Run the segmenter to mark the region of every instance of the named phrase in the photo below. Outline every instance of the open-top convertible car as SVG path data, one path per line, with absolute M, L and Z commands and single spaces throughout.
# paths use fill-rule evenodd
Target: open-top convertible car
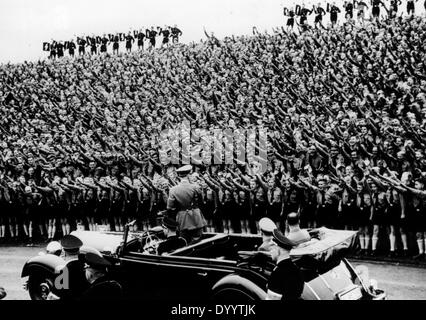
M 139 233 L 129 233 L 127 227 L 124 234 L 103 232 L 79 231 L 71 233 L 81 239 L 84 245 L 81 249 L 82 254 L 91 251 L 99 252 L 113 265 L 109 270 L 109 277 L 120 283 L 123 289 L 124 297 L 156 300 L 225 301 L 265 300 L 269 276 L 275 265 L 268 254 L 257 250 L 263 239 L 257 235 L 208 233 L 204 234 L 202 240 L 196 243 L 158 256 L 156 248 L 162 240 L 162 229 L 157 227 L 147 232 Z M 357 300 L 361 299 L 374 300 L 386 298 L 386 294 L 368 279 L 366 267 L 354 268 L 344 257 L 354 245 L 357 232 L 332 230 L 324 228 L 309 230 L 313 239 L 292 250 L 291 257 L 295 263 L 303 272 L 305 283 L 302 299 L 325 300 Z M 46 299 L 50 292 L 60 298 L 62 293 L 54 285 L 60 266 L 65 264 L 63 258 L 47 254 L 30 259 L 23 268 L 22 277 L 28 277 L 28 289 L 32 299 Z

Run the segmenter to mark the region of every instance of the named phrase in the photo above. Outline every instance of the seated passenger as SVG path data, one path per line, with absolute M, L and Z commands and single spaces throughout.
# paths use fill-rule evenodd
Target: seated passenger
M 120 284 L 116 281 L 108 277 L 108 268 L 112 267 L 111 263 L 101 256 L 90 252 L 84 256 L 85 264 L 86 264 L 85 273 L 87 280 L 90 284 L 88 289 L 82 293 L 81 299 L 84 300 L 114 300 L 122 297 L 122 288 Z
M 300 270 L 292 261 L 290 257 L 290 252 L 297 244 L 286 237 L 277 229 L 273 231 L 273 238 L 274 244 L 271 249 L 272 260 L 276 263 L 276 266 L 271 273 L 268 283 L 266 300 L 295 300 L 300 299 L 304 288 L 304 281 L 303 276 Z
M 289 239 L 298 245 L 311 240 L 311 238 L 307 230 L 302 230 L 299 225 L 299 215 L 296 213 L 290 213 L 287 217 L 287 223 L 289 230 L 287 237 Z
M 176 229 L 177 231 L 178 224 L 176 220 L 174 220 L 168 216 L 164 216 L 162 225 L 166 238 L 167 239 L 159 244 L 157 251 L 159 255 L 165 254 L 186 246 L 188 244 L 184 238 L 177 236 Z
M 272 240 L 273 238 L 273 230 L 277 229 L 277 227 L 275 223 L 270 219 L 265 217 L 265 218 L 260 219 L 259 223 L 259 227 L 262 237 L 262 244 L 259 246 L 258 251 L 269 251 L 269 250 L 273 244 Z

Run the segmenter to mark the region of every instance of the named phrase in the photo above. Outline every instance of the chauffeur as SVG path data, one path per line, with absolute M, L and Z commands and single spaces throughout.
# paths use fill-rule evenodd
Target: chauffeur
M 86 265 L 85 272 L 87 280 L 90 284 L 87 290 L 83 292 L 81 296 L 81 300 L 106 300 L 117 299 L 122 297 L 122 288 L 120 284 L 116 281 L 109 278 L 108 274 L 108 270 L 112 265 L 111 263 L 101 256 L 90 252 L 85 255 L 84 260 Z
M 80 252 L 80 249 L 83 244 L 81 240 L 78 238 L 72 235 L 67 235 L 62 238 L 61 243 L 63 250 L 64 254 L 63 258 L 66 262 L 74 260 L 78 260 L 78 256 Z
M 184 238 L 180 237 L 176 234 L 176 230 L 179 224 L 173 219 L 167 216 L 165 216 L 162 223 L 165 234 L 167 239 L 159 244 L 157 251 L 159 255 L 167 253 L 178 249 L 186 246 L 187 244 Z
M 85 275 L 83 262 L 79 259 L 80 249 L 83 245 L 82 241 L 78 238 L 72 235 L 67 235 L 62 238 L 61 243 L 64 252 L 64 256 L 62 258 L 66 261 L 66 265 L 62 268 L 61 276 L 68 276 L 68 286 L 62 288 L 61 298 L 65 300 L 76 299 L 83 291 L 87 289 L 88 285 Z
M 179 235 L 184 238 L 187 242 L 189 244 L 193 243 L 201 239 L 202 231 L 206 224 L 206 222 L 199 208 L 202 197 L 201 191 L 196 184 L 189 183 L 189 175 L 192 170 L 192 165 L 186 165 L 175 171 L 180 179 L 180 183 L 170 189 L 167 205 L 167 209 L 170 216 L 175 217 L 178 224 Z

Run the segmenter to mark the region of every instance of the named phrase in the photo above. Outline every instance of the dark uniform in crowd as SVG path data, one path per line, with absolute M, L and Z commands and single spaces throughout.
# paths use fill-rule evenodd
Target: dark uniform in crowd
M 192 169 L 192 165 L 187 165 L 176 170 L 181 180 L 179 184 L 171 188 L 169 194 L 167 205 L 167 209 L 169 213 L 176 217 L 176 220 L 179 225 L 179 235 L 183 237 L 190 244 L 201 239 L 203 229 L 206 225 L 206 222 L 200 210 L 202 198 L 201 192 L 198 186 L 189 182 L 189 175 Z
M 119 48 L 119 46 L 120 38 L 118 34 L 113 37 L 113 53 L 118 54 Z
M 125 38 L 126 44 L 126 48 L 127 52 L 131 52 L 133 42 L 135 41 L 134 37 L 132 36 L 130 32 L 129 32 L 127 36 Z
M 144 45 L 144 40 L 146 36 L 141 30 L 140 32 L 138 32 L 137 38 L 137 42 L 138 48 L 139 50 L 143 49 Z
M 97 42 L 95 37 L 89 37 L 88 40 L 89 43 L 91 48 L 91 54 L 93 55 L 97 54 Z
M 160 29 L 159 35 L 163 35 L 162 46 L 166 46 L 169 42 L 170 32 L 171 34 L 169 27 L 165 27 L 164 29 Z
M 344 4 L 345 12 L 345 18 L 348 20 L 353 18 L 353 11 L 354 7 L 353 2 L 349 1 L 345 1 L 345 6 Z
M 107 51 L 107 47 L 109 40 L 106 36 L 107 35 L 104 35 L 101 40 L 101 44 L 100 51 L 102 53 L 106 53 Z
M 410 14 L 413 15 L 415 11 L 415 1 L 413 0 L 407 0 L 407 14 L 410 15 Z
M 384 3 L 380 0 L 372 0 L 372 14 L 373 18 L 379 18 L 380 16 L 380 5 L 383 5 L 384 7 Z
M 391 0 L 390 3 L 389 14 L 391 18 L 392 18 L 396 17 L 398 10 L 399 5 L 403 4 L 401 0 Z
M 319 23 L 322 27 L 322 23 L 323 17 L 326 13 L 326 11 L 320 6 L 319 6 L 314 9 L 316 16 L 314 22 L 316 28 Z
M 146 30 L 146 37 L 149 39 L 151 48 L 155 48 L 156 42 L 157 31 L 155 31 L 154 27 L 151 27 L 151 30 L 147 29 Z
M 179 38 L 182 34 L 182 32 L 175 24 L 174 27 L 171 28 L 172 42 L 175 43 L 179 42 Z
M 74 57 L 75 53 L 76 45 L 72 39 L 71 41 L 69 41 L 67 46 L 68 52 L 68 54 L 72 57 Z
M 87 42 L 84 38 L 77 38 L 78 51 L 80 56 L 85 54 L 85 49 Z
M 309 26 L 307 23 L 307 16 L 311 14 L 312 14 L 313 10 L 310 10 L 304 7 L 302 8 L 301 9 L 299 5 L 299 15 L 300 17 L 299 22 L 302 31 L 306 31 L 309 27 Z
M 63 46 L 62 42 L 58 42 L 56 48 L 57 52 L 57 56 L 58 58 L 62 58 L 64 55 L 64 44 Z
M 287 16 L 288 16 L 287 22 L 286 23 L 287 27 L 291 27 L 292 29 L 294 26 L 295 18 L 295 13 L 293 9 L 288 10 L 287 8 L 284 8 L 284 15 Z
M 335 4 L 336 3 L 333 3 L 330 8 L 330 20 L 333 26 L 334 25 L 337 23 L 338 15 L 341 11 Z
M 55 41 L 54 40 L 50 46 L 50 54 L 49 58 L 54 59 L 56 58 L 57 54 L 57 42 Z

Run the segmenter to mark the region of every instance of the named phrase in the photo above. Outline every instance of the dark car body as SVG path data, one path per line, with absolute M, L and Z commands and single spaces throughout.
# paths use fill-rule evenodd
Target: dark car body
M 109 271 L 109 276 L 117 281 L 122 285 L 125 297 L 151 301 L 158 300 L 172 300 L 203 301 L 222 300 L 233 301 L 262 300 L 266 298 L 268 278 L 275 265 L 267 254 L 256 251 L 262 241 L 262 237 L 255 235 L 227 234 L 206 233 L 200 242 L 174 251 L 166 255 L 158 255 L 151 250 L 160 239 L 154 233 L 136 234 L 130 235 L 128 240 L 127 233 L 123 236 L 119 234 L 103 234 L 82 231 L 72 233 L 80 238 L 87 247 L 91 247 L 103 252 L 104 257 L 114 265 Z M 343 299 L 385 299 L 384 291 L 372 289 L 343 256 L 352 246 L 356 233 L 323 229 L 327 234 L 324 239 L 292 251 L 291 257 L 303 272 L 305 280 L 305 286 L 302 298 L 318 300 Z M 31 277 L 41 272 L 45 278 L 51 272 L 50 279 L 54 279 L 55 271 L 60 261 L 47 255 L 28 260 L 21 275 Z M 53 287 L 52 292 L 61 298 L 61 292 Z M 30 293 L 33 299 L 39 296 Z M 46 258 L 45 264 L 41 261 Z

